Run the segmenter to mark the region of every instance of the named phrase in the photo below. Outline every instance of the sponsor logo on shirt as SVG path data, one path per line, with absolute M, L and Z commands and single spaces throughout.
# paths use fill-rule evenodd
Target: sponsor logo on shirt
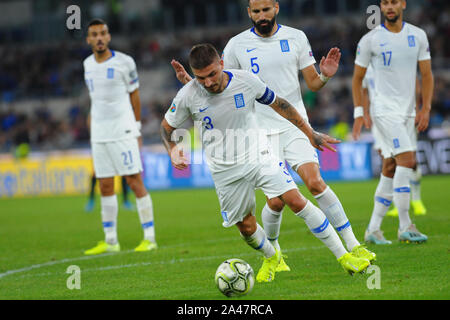
M 247 52 L 248 53 L 253 51 L 257 49 L 258 48 L 251 48 L 253 49 L 248 49 L 246 50 Z

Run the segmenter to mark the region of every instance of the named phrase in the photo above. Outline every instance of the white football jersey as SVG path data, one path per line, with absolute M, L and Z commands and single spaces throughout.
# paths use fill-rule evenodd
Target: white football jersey
M 91 128 L 90 133 L 92 142 L 105 142 L 116 141 L 141 136 L 136 125 L 136 121 L 130 100 L 129 94 L 134 91 L 139 87 L 138 76 L 135 62 L 131 57 L 123 53 L 111 50 L 112 56 L 108 60 L 101 63 L 97 62 L 93 54 L 86 58 L 83 63 L 85 81 L 88 88 L 91 100 Z
M 295 107 L 305 120 L 308 119 L 305 107 L 303 103 L 299 79 L 299 71 L 316 63 L 308 39 L 302 31 L 283 25 L 279 25 L 276 33 L 270 37 L 266 38 L 258 36 L 253 28 L 245 31 L 230 39 L 223 52 L 223 58 L 226 69 L 242 69 L 251 72 L 257 76 L 281 97 L 285 99 Z M 277 132 L 282 132 L 295 127 L 294 125 L 266 106 L 256 103 L 256 109 L 259 127 L 270 128 Z
M 408 117 L 415 115 L 415 93 L 417 69 L 417 62 L 431 59 L 428 40 L 425 32 L 421 29 L 408 23 L 404 23 L 402 30 L 398 33 L 391 33 L 383 24 L 377 27 L 362 37 L 358 45 L 355 63 L 366 69 L 371 63 L 374 69 L 375 87 L 375 94 L 371 106 L 373 115 L 378 116 L 386 116 L 397 115 Z
M 242 70 L 229 70 L 225 72 L 229 75 L 230 80 L 225 90 L 218 94 L 210 93 L 195 79 L 184 86 L 178 93 L 169 109 L 165 114 L 165 118 L 170 126 L 178 129 L 189 116 L 196 122 L 201 122 L 202 126 L 201 134 L 207 162 L 212 173 L 216 173 L 232 168 L 238 164 L 245 164 L 253 151 L 259 152 L 268 147 L 267 140 L 264 145 L 246 145 L 251 134 L 259 134 L 259 128 L 256 122 L 255 101 L 265 104 L 265 108 L 272 109 L 267 105 L 275 102 L 276 95 L 259 78 L 249 72 Z

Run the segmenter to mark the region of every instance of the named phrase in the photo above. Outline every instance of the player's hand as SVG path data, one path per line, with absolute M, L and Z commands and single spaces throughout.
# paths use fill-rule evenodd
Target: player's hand
M 186 84 L 193 79 L 192 78 L 189 74 L 188 74 L 183 66 L 177 61 L 173 59 L 172 58 L 171 64 L 176 74 L 177 79 L 183 84 L 185 85 Z
M 352 136 L 355 141 L 359 139 L 363 124 L 364 124 L 364 117 L 359 117 L 355 119 L 353 125 Z
M 325 134 L 317 132 L 314 131 L 310 139 L 311 144 L 317 149 L 321 151 L 324 151 L 324 147 L 325 148 L 334 152 L 336 152 L 336 149 L 332 146 L 329 144 L 336 144 L 342 142 Z
M 419 132 L 423 132 L 424 131 L 428 128 L 430 115 L 430 111 L 424 108 L 422 108 L 416 115 L 415 122 L 417 129 Z
M 187 158 L 185 158 L 183 149 L 178 147 L 179 146 L 174 146 L 176 147 L 173 147 L 170 153 L 170 156 L 172 164 L 176 169 L 181 170 L 188 168 L 188 162 Z
M 341 54 L 340 49 L 335 47 L 330 50 L 326 58 L 322 56 L 322 58 L 319 65 L 321 73 L 325 76 L 330 78 L 334 76 L 337 72 L 338 71 Z
M 371 114 L 365 113 L 364 114 L 364 118 L 363 116 L 364 122 L 364 127 L 365 125 L 366 129 L 370 129 L 372 126 L 373 125 L 372 122 L 370 115 Z

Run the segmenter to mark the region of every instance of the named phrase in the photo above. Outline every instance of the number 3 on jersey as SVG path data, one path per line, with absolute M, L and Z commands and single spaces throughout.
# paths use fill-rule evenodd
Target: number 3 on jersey
M 251 69 L 254 74 L 255 74 L 259 73 L 260 69 L 259 65 L 254 61 L 258 59 L 257 57 L 254 57 L 250 59 L 251 65 Z
M 207 116 L 203 118 L 203 122 L 205 126 L 205 129 L 210 130 L 212 130 L 214 127 L 212 123 L 212 119 L 209 117 Z

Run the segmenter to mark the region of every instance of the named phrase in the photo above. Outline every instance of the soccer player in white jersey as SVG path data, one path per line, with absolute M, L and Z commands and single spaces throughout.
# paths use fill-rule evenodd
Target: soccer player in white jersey
M 257 77 L 248 71 L 228 69 L 224 71 L 224 65 L 215 48 L 208 44 L 193 46 L 188 60 L 196 79 L 189 82 L 179 91 L 161 124 L 161 136 L 174 166 L 182 171 L 188 164 L 182 150 L 174 141 L 174 131 L 181 126 L 188 117 L 202 123 L 202 141 L 220 204 L 224 227 L 237 226 L 243 239 L 253 248 L 263 253 L 264 261 L 256 279 L 260 282 L 269 282 L 274 279 L 276 269 L 281 259 L 280 250 L 274 247 L 267 237 L 263 228 L 257 224 L 255 216 L 256 203 L 254 189 L 259 187 L 265 193 L 268 199 L 281 198 L 297 216 L 304 219 L 307 226 L 334 254 L 345 270 L 351 273 L 360 272 L 369 266 L 369 260 L 356 257 L 346 251 L 338 235 L 330 225 L 324 213 L 301 195 L 282 161 L 272 155 L 267 140 L 260 143 L 246 142 L 253 133 L 255 137 L 259 131 L 255 115 L 255 105 L 256 101 L 272 109 L 295 125 L 298 130 L 302 130 L 314 146 L 320 149 L 325 147 L 335 151 L 328 143 L 339 143 L 339 141 L 314 131 L 291 104 L 277 95 Z
M 380 143 L 381 143 L 381 139 L 375 126 L 373 126 L 371 120 L 372 116 L 370 112 L 370 101 L 374 100 L 375 90 L 375 85 L 374 72 L 372 66 L 370 65 L 367 70 L 362 84 L 363 94 L 364 120 L 366 127 L 371 129 L 374 140 L 374 148 L 382 157 Z M 416 162 L 416 165 L 412 172 L 412 176 L 410 177 L 411 191 L 411 206 L 412 210 L 415 215 L 426 215 L 426 209 L 421 198 L 421 178 L 422 176 L 420 167 Z M 416 112 L 421 104 L 420 83 L 416 78 Z M 398 217 L 398 210 L 394 205 L 386 214 L 385 216 Z M 415 130 L 411 132 L 412 136 L 410 137 L 414 145 L 416 145 L 417 139 L 417 131 Z
M 249 0 L 248 14 L 254 26 L 232 38 L 225 47 L 223 57 L 225 68 L 241 69 L 249 71 L 256 75 L 293 105 L 307 122 L 308 120 L 306 110 L 302 100 L 299 78 L 300 69 L 309 89 L 313 91 L 319 91 L 333 75 L 337 72 L 341 54 L 338 48 L 331 49 L 326 58 L 322 58 L 320 62 L 320 75 L 316 70 L 315 65 L 316 61 L 307 37 L 302 31 L 283 25 L 277 24 L 276 20 L 279 10 L 279 3 L 274 0 Z M 366 258 L 373 262 L 377 256 L 359 243 L 354 234 L 341 202 L 331 188 L 325 183 L 320 174 L 318 157 L 315 149 L 310 143 L 306 136 L 288 121 L 271 109 L 257 102 L 256 107 L 258 125 L 262 128 L 270 129 L 268 137 L 277 155 L 286 161 L 299 175 L 332 225 L 342 237 L 348 250 L 356 256 Z M 277 249 L 281 249 L 278 241 L 284 204 L 279 198 L 269 199 L 262 212 L 263 224 L 269 239 Z M 178 62 L 172 61 L 173 66 L 177 74 L 178 79 L 184 83 L 191 79 Z M 282 258 L 278 271 L 289 271 L 290 269 Z
M 117 233 L 118 202 L 114 189 L 114 179 L 116 175 L 125 176 L 127 183 L 135 194 L 137 208 L 144 234 L 144 238 L 134 251 L 147 251 L 156 249 L 152 201 L 145 187 L 141 176 L 142 168 L 138 139 L 140 135 L 140 105 L 138 76 L 134 60 L 128 55 L 108 48 L 111 37 L 106 23 L 100 19 L 94 19 L 88 26 L 87 43 L 92 47 L 93 53 L 84 60 L 84 75 L 91 99 L 90 126 L 92 154 L 95 172 L 98 179 L 101 193 L 101 215 L 105 237 L 105 241 L 100 241 L 97 246 L 84 252 L 89 255 L 120 251 Z
M 362 92 L 362 83 L 368 66 L 372 64 L 375 76 L 375 94 L 371 106 L 373 117 L 373 122 L 380 134 L 383 159 L 383 168 L 379 183 L 375 193 L 375 203 L 372 217 L 365 235 L 366 239 L 372 238 L 375 243 L 382 235 L 380 228 L 382 220 L 392 201 L 398 209 L 399 223 L 398 240 L 404 242 L 423 242 L 427 240 L 427 236 L 419 231 L 412 222 L 409 215 L 410 197 L 410 179 L 413 169 L 416 165 L 415 153 L 416 141 L 411 138 L 415 130 L 424 131 L 428 127 L 434 83 L 431 67 L 431 60 L 429 44 L 425 32 L 421 29 L 403 21 L 403 12 L 406 8 L 406 0 L 381 0 L 381 10 L 385 18 L 385 23 L 366 34 L 359 42 L 356 57 L 352 88 L 355 108 L 355 119 L 353 133 L 355 140 L 359 137 L 363 121 Z M 415 88 L 418 63 L 422 79 L 422 107 L 416 114 L 415 95 Z

